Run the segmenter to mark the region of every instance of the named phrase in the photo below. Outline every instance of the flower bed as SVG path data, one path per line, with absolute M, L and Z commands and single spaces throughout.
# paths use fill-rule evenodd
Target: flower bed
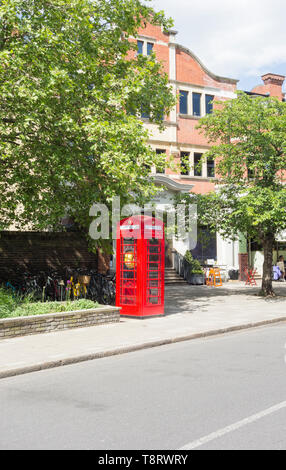
M 0 304 L 0 318 L 10 318 L 27 316 L 48 314 L 50 313 L 65 312 L 77 310 L 86 310 L 93 309 L 97 308 L 99 304 L 92 301 L 84 299 L 74 301 L 56 302 L 24 302 L 17 305 L 12 309 L 10 311 L 2 309 Z
M 104 306 L 97 305 L 97 307 L 84 310 L 71 311 L 45 314 L 15 317 L 0 319 L 0 339 L 5 339 L 18 336 L 22 336 L 34 334 L 45 333 L 56 331 L 82 327 L 86 327 L 98 325 L 106 323 L 120 322 L 120 307 Z
M 58 330 L 92 326 L 105 323 L 116 322 L 120 321 L 120 307 L 104 306 L 90 300 L 82 299 L 74 301 L 56 302 L 34 302 L 28 298 L 18 298 L 10 292 L 4 289 L 0 289 L 0 339 L 33 334 L 50 332 Z

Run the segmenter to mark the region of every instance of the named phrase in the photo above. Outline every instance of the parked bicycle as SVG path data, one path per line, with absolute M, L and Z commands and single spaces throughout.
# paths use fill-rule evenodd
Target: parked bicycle
M 75 300 L 82 298 L 86 298 L 97 302 L 101 304 L 107 304 L 111 305 L 115 304 L 115 275 L 104 275 L 99 273 L 94 270 L 72 269 L 66 266 L 61 272 L 55 271 L 44 272 L 42 271 L 36 274 L 25 272 L 19 275 L 18 279 L 12 282 L 7 281 L 5 286 L 19 295 L 24 296 L 31 295 L 37 301 L 52 301 Z

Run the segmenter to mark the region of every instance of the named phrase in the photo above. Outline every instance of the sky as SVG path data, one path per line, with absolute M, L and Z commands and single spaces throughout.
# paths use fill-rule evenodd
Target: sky
M 280 0 L 151 0 L 150 5 L 157 11 L 164 10 L 167 17 L 173 18 L 174 24 L 173 29 L 177 30 L 176 42 L 186 47 L 196 54 L 206 67 L 215 74 L 226 77 L 239 79 L 238 89 L 250 90 L 255 86 L 262 83 L 260 76 L 268 72 L 286 75 L 286 0 Z

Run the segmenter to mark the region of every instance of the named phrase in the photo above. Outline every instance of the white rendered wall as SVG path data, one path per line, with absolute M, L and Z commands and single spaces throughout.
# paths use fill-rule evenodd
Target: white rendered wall
M 238 269 L 239 267 L 238 255 L 239 251 L 239 241 L 233 241 L 225 240 L 217 233 L 217 259 L 218 265 L 223 265 L 228 267 L 226 268 L 232 268 Z
M 256 269 L 258 274 L 262 275 L 263 271 L 264 256 L 262 251 L 252 251 L 251 254 L 251 263 L 254 269 Z
M 173 239 L 173 248 L 180 254 L 184 256 L 186 252 L 189 248 L 189 240 L 187 236 L 186 239 L 182 240 L 182 239 L 179 240 Z

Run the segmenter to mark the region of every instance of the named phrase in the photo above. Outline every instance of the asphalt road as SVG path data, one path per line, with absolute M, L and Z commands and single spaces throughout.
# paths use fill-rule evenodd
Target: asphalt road
M 286 449 L 286 324 L 274 326 L 175 344 L 156 348 L 1 380 L 0 385 L 0 449 L 136 449 L 140 450 L 167 449 Z

